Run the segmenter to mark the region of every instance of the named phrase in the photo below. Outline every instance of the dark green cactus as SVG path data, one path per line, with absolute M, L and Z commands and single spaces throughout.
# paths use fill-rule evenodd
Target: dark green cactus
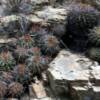
M 78 3 L 80 4 L 75 4 L 77 3 L 71 5 L 69 10 L 70 10 L 68 14 L 68 17 L 66 19 L 66 35 L 62 38 L 64 38 L 64 40 L 69 48 L 75 50 L 79 52 L 82 51 L 82 52 L 86 50 L 88 41 L 88 36 L 89 30 L 96 26 L 97 24 L 98 26 L 99 15 L 97 10 L 89 5 Z

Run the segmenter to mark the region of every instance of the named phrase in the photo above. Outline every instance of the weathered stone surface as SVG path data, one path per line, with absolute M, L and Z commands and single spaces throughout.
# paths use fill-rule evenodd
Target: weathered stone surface
M 0 24 L 4 23 L 8 23 L 12 21 L 15 21 L 19 19 L 19 16 L 14 15 L 10 15 L 10 16 L 1 17 L 0 20 Z
M 44 4 L 49 3 L 49 0 L 30 0 L 32 4 L 33 3 L 36 7 L 37 3 L 39 6 L 39 4 L 43 5 Z
M 51 86 L 51 87 L 54 92 L 55 90 L 57 94 L 61 94 L 62 92 L 66 92 L 66 95 L 69 91 L 72 96 L 73 100 L 91 100 L 93 97 L 94 99 L 92 100 L 97 100 L 95 98 L 98 100 L 100 99 L 100 93 L 99 89 L 100 85 L 100 67 L 97 62 L 92 61 L 84 56 L 82 55 L 73 53 L 69 51 L 62 50 L 54 60 L 54 61 L 51 62 L 50 67 L 48 70 L 48 76 Z
M 68 12 L 64 9 L 57 8 L 53 8 L 50 6 L 46 7 L 43 11 L 38 11 L 34 13 L 40 18 L 45 20 L 46 21 L 56 21 L 60 22 L 65 20 L 67 13 Z
M 70 92 L 73 100 L 91 100 L 92 98 L 93 92 L 91 91 L 92 92 L 87 92 L 90 90 L 88 88 L 76 86 L 74 86 L 72 87 Z
M 42 82 L 38 81 L 37 83 L 32 84 L 32 87 L 34 92 L 36 96 L 36 98 L 41 99 L 47 97 L 45 90 L 45 89 Z
M 93 80 L 93 85 L 96 86 L 100 86 L 100 66 L 96 66 L 98 67 L 93 67 L 91 73 L 91 77 L 92 75 L 91 80 Z

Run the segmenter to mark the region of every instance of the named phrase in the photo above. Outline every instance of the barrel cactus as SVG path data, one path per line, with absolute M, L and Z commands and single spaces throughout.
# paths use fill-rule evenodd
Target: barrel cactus
M 0 80 L 1 80 L 7 83 L 8 84 L 9 84 L 14 81 L 13 73 L 11 72 L 7 72 L 3 71 L 0 75 Z
M 30 48 L 28 51 L 29 56 L 33 56 L 31 55 L 37 56 L 41 55 L 41 49 L 38 47 L 32 47 L 34 48 Z
M 60 48 L 60 42 L 59 41 L 55 36 L 51 35 L 44 35 L 41 39 L 41 47 L 44 53 L 48 55 L 52 55 L 50 56 L 57 54 L 59 52 Z
M 13 55 L 17 63 L 18 63 L 21 58 L 24 58 L 25 59 L 29 57 L 29 53 L 30 49 L 29 50 L 21 47 L 17 47 L 15 51 L 14 50 Z
M 4 51 L 1 52 L 0 57 L 0 67 L 1 69 L 0 70 L 7 71 L 12 70 L 16 63 L 11 53 L 5 48 Z
M 22 38 L 18 39 L 17 46 L 28 49 L 33 47 L 35 45 L 35 41 L 33 40 L 30 34 L 25 34 Z
M 31 79 L 30 78 L 30 73 L 28 68 L 25 63 L 19 62 L 20 63 L 16 66 L 15 66 L 14 70 L 13 74 L 14 72 L 13 76 L 14 74 L 14 80 L 26 86 L 27 85 L 28 85 Z
M 8 91 L 9 96 L 16 97 L 17 97 L 21 96 L 24 90 L 23 85 L 17 82 L 12 82 L 8 87 L 9 93 Z
M 30 71 L 32 77 L 35 76 L 39 76 L 40 78 L 41 73 L 47 69 L 48 67 L 49 59 L 45 57 L 36 55 L 37 56 L 33 56 L 27 60 L 27 65 Z

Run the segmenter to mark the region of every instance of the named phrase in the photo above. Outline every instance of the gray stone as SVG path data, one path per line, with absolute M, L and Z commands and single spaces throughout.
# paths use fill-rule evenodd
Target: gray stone
M 52 89 L 57 95 L 62 93 L 65 92 L 67 94 L 69 92 L 74 100 L 91 100 L 93 98 L 94 98 L 93 100 L 100 100 L 100 90 L 99 92 L 100 84 L 100 67 L 97 62 L 93 61 L 92 61 L 83 55 L 73 53 L 69 51 L 62 50 L 54 60 L 54 61 L 51 62 L 50 67 L 48 70 L 48 76 L 50 84 L 50 85 Z
M 35 14 L 40 18 L 45 20 L 43 21 L 55 21 L 58 22 L 56 21 L 60 22 L 64 21 L 66 19 L 67 13 L 66 9 L 58 8 L 54 8 L 50 6 L 49 6 L 44 9 L 45 10 L 35 12 Z

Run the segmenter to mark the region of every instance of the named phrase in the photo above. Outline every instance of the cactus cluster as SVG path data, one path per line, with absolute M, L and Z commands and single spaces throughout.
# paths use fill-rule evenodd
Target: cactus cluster
M 58 29 L 54 30 L 55 29 L 50 30 L 49 27 L 50 29 L 49 25 L 48 28 L 44 26 L 40 23 L 36 22 L 37 23 L 30 22 L 26 17 L 26 15 L 28 15 L 33 12 L 34 7 L 33 6 L 30 2 L 30 0 L 3 0 L 3 2 L 1 2 L 4 8 L 4 16 L 12 15 L 14 14 L 15 15 L 14 18 L 17 14 L 18 17 L 12 21 L 10 21 L 6 23 L 0 24 L 0 34 L 5 35 L 7 39 L 8 38 L 11 38 L 11 41 L 13 38 L 13 42 L 10 42 L 5 45 L 4 44 L 4 48 L 0 47 L 1 52 L 0 53 L 0 98 L 10 97 L 19 98 L 25 91 L 28 87 L 29 84 L 34 81 L 35 82 L 36 81 L 35 78 L 37 77 L 38 79 L 42 78 L 42 73 L 46 71 L 48 69 L 48 65 L 53 58 L 59 52 L 60 48 L 60 41 L 59 41 L 62 34 L 60 34 L 61 31 L 62 33 L 62 28 L 61 30 L 58 34 L 54 31 L 58 31 L 63 26 L 58 26 Z
M 32 27 L 30 29 L 29 26 L 31 26 L 26 24 L 24 20 L 22 25 L 22 23 L 20 23 L 22 30 L 20 31 L 24 34 L 19 35 L 19 33 L 17 37 L 15 36 L 17 35 L 11 36 L 15 39 L 14 44 L 15 45 L 12 45 L 13 43 L 10 43 L 2 48 L 0 55 L 0 70 L 1 74 L 0 79 L 1 81 L 6 83 L 7 85 L 8 94 L 6 93 L 3 95 L 4 94 L 0 94 L 3 96 L 6 95 L 8 96 L 17 97 L 21 96 L 23 92 L 23 90 L 27 89 L 28 85 L 33 81 L 35 81 L 35 77 L 39 78 L 38 79 L 42 78 L 42 73 L 46 71 L 48 69 L 48 65 L 52 59 L 58 53 L 60 49 L 60 42 L 58 38 L 55 34 L 54 36 L 51 31 L 47 30 L 46 29 L 46 28 L 41 27 L 41 24 L 39 23 L 33 23 Z M 12 46 L 12 50 L 11 48 Z M 2 93 L 2 90 L 1 91 Z

